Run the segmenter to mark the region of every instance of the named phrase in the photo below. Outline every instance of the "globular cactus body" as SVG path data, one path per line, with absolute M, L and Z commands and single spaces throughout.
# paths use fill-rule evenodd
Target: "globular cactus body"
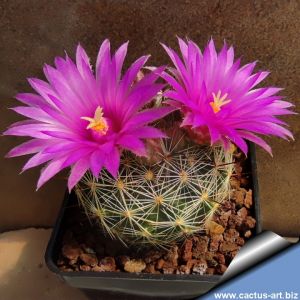
M 220 203 L 229 195 L 229 181 L 232 171 L 232 155 L 223 151 L 222 147 L 191 146 L 179 151 L 167 151 L 163 142 L 164 149 L 163 153 L 159 153 L 161 160 L 150 165 L 139 159 L 128 154 L 124 155 L 122 160 L 118 178 L 114 178 L 106 172 L 102 172 L 100 178 L 95 178 L 88 172 L 75 189 L 78 198 L 89 216 L 97 219 L 106 232 L 114 238 L 118 238 L 127 244 L 136 243 L 164 246 L 205 229 L 205 225 L 218 208 Z

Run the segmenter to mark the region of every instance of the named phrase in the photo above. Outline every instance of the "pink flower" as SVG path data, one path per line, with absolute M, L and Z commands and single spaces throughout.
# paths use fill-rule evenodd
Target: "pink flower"
M 294 113 L 288 109 L 294 105 L 283 100 L 278 94 L 281 88 L 271 87 L 255 88 L 260 82 L 268 76 L 269 72 L 261 71 L 253 74 L 253 70 L 256 65 L 256 61 L 240 67 L 240 59 L 234 61 L 234 51 L 232 47 L 228 48 L 225 43 L 220 53 L 216 52 L 213 40 L 209 42 L 203 53 L 194 42 L 190 41 L 185 42 L 179 38 L 179 44 L 183 60 L 178 55 L 175 51 L 163 45 L 175 67 L 170 69 L 171 75 L 163 72 L 162 77 L 171 85 L 172 89 L 166 92 L 165 96 L 171 99 L 169 103 L 174 106 L 181 109 L 184 116 L 181 126 L 186 127 L 200 137 L 205 137 L 205 132 L 208 132 L 212 144 L 221 142 L 227 150 L 230 141 L 237 145 L 246 154 L 248 149 L 246 139 L 259 145 L 271 154 L 271 148 L 263 139 L 255 134 L 272 135 L 286 139 L 293 138 L 292 133 L 283 126 L 288 125 L 276 117 Z
M 39 188 L 58 172 L 67 167 L 71 166 L 71 172 L 67 182 L 70 191 L 89 168 L 94 176 L 98 176 L 103 166 L 116 178 L 120 161 L 120 155 L 123 149 L 129 150 L 138 155 L 143 156 L 147 154 L 142 138 L 160 138 L 165 134 L 148 124 L 170 113 L 174 109 L 169 107 L 142 109 L 162 88 L 162 84 L 155 83 L 164 68 L 160 67 L 149 73 L 137 82 L 135 80 L 139 71 L 145 64 L 149 56 L 143 56 L 136 60 L 121 77 L 122 66 L 127 52 L 128 43 L 123 44 L 111 57 L 110 44 L 106 39 L 102 44 L 99 51 L 94 75 L 87 55 L 82 47 L 78 44 L 76 55 L 76 65 L 67 55 L 65 59 L 58 56 L 55 60 L 55 68 L 48 65 L 44 66 L 44 72 L 48 82 L 37 79 L 27 79 L 37 94 L 23 93 L 16 96 L 18 100 L 26 105 L 13 108 L 13 110 L 30 119 L 13 124 L 4 135 L 28 136 L 32 139 L 12 149 L 7 156 L 11 157 L 29 154 L 34 154 L 24 166 L 23 171 L 42 164 L 47 163 L 41 172 L 37 187 Z

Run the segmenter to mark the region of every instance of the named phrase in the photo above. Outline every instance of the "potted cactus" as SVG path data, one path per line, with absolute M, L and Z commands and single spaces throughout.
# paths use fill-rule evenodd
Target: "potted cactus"
M 29 79 L 29 83 L 38 94 L 22 93 L 15 97 L 27 106 L 16 107 L 12 110 L 30 119 L 12 125 L 4 134 L 31 137 L 28 141 L 10 151 L 9 157 L 34 154 L 24 166 L 23 171 L 46 163 L 37 184 L 37 189 L 64 168 L 71 167 L 68 183 L 69 190 L 48 247 L 46 258 L 49 268 L 62 276 L 72 285 L 85 289 L 122 291 L 133 294 L 187 298 L 205 292 L 217 282 L 228 264 L 243 243 L 233 223 L 249 237 L 252 230 L 245 230 L 245 223 L 252 223 L 246 229 L 256 226 L 248 214 L 251 210 L 252 194 L 244 189 L 239 190 L 246 198 L 240 202 L 233 203 L 230 199 L 238 187 L 232 187 L 233 176 L 242 177 L 237 168 L 237 163 L 251 159 L 252 165 L 248 166 L 251 182 L 247 184 L 257 193 L 254 151 L 250 143 L 250 156 L 246 159 L 249 142 L 257 144 L 271 154 L 271 147 L 258 135 L 272 135 L 291 140 L 292 134 L 276 116 L 292 114 L 290 103 L 282 100 L 278 93 L 281 89 L 272 87 L 255 88 L 269 73 L 262 71 L 253 74 L 254 62 L 240 68 L 240 60 L 234 61 L 234 50 L 225 44 L 220 52 L 216 52 L 213 40 L 208 43 L 203 53 L 194 42 L 178 39 L 182 58 L 173 50 L 163 45 L 174 66 L 170 67 L 144 68 L 149 56 L 142 56 L 122 73 L 123 63 L 126 55 L 128 43 L 123 44 L 112 56 L 109 41 L 105 40 L 100 47 L 94 73 L 85 50 L 79 45 L 76 52 L 76 63 L 68 57 L 55 59 L 55 68 L 45 64 L 44 73 L 48 82 L 37 79 Z M 95 249 L 107 241 L 117 240 L 117 247 L 135 252 L 134 257 L 123 255 L 103 257 Z M 93 229 L 93 249 L 87 240 L 75 241 L 74 234 L 70 238 L 70 220 L 89 236 Z M 214 268 L 207 265 L 207 261 L 216 262 L 219 267 L 219 273 L 215 273 Z M 154 254 L 143 261 L 137 257 L 148 251 Z M 151 264 L 154 255 L 158 255 L 155 265 Z M 221 248 L 231 255 L 225 257 L 221 252 Z M 75 218 L 74 207 L 80 215 L 79 219 Z M 208 253 L 207 244 L 210 238 L 210 251 L 215 253 Z M 82 211 L 90 223 L 84 223 Z M 228 222 L 230 228 L 222 236 Z M 71 240 L 70 245 L 62 245 L 67 240 Z M 206 237 L 207 232 L 211 232 L 211 238 Z M 240 246 L 234 248 L 233 240 Z M 235 209 L 238 214 L 230 216 Z M 69 267 L 64 266 L 67 259 Z

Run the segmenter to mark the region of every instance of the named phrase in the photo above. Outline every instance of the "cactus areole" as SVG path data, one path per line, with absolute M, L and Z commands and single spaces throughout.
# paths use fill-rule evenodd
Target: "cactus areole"
M 240 60 L 234 61 L 234 50 L 225 44 L 220 52 L 216 52 L 213 40 L 209 42 L 203 53 L 194 42 L 179 40 L 181 58 L 174 50 L 163 45 L 175 67 L 152 67 L 144 68 L 149 56 L 141 56 L 125 71 L 123 65 L 127 52 L 128 42 L 123 45 L 112 55 L 109 41 L 105 40 L 100 47 L 94 70 L 84 49 L 78 44 L 75 63 L 69 56 L 55 58 L 55 67 L 44 65 L 46 81 L 30 77 L 29 82 L 36 93 L 20 93 L 15 98 L 25 105 L 12 108 L 27 119 L 13 124 L 2 134 L 29 137 L 31 139 L 12 149 L 7 156 L 33 155 L 23 167 L 23 171 L 46 163 L 37 184 L 37 189 L 64 168 L 71 167 L 68 181 L 69 192 L 74 188 L 80 202 L 89 217 L 99 222 L 106 233 L 127 243 L 153 244 L 159 246 L 164 246 L 205 229 L 207 223 L 224 199 L 230 197 L 229 182 L 233 166 L 232 153 L 236 146 L 247 155 L 248 147 L 246 141 L 254 142 L 271 154 L 271 147 L 259 136 L 270 135 L 293 140 L 293 136 L 279 116 L 293 114 L 292 104 L 286 101 L 278 94 L 281 89 L 274 87 L 257 87 L 270 73 L 262 71 L 253 74 L 255 62 L 240 67 Z M 176 123 L 171 117 L 175 110 L 177 114 Z

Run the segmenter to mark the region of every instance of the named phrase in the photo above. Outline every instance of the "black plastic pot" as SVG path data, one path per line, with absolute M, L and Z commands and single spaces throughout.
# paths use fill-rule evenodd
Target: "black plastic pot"
M 56 263 L 59 254 L 62 237 L 63 235 L 69 207 L 76 202 L 76 198 L 72 192 L 72 195 L 66 194 L 62 207 L 54 228 L 46 251 L 45 258 L 48 268 L 53 272 L 57 274 L 65 280 L 70 285 L 82 289 L 90 295 L 103 295 L 104 290 L 112 292 L 145 297 L 177 299 L 192 299 L 205 293 L 217 284 L 221 277 L 220 275 L 182 275 L 138 274 L 134 274 L 119 272 L 86 272 L 82 271 L 76 272 L 63 272 L 57 267 Z M 255 148 L 254 144 L 250 144 L 250 148 L 248 160 L 248 167 L 251 179 L 254 201 L 253 213 L 256 219 L 256 233 L 261 232 L 260 222 L 259 203 Z

